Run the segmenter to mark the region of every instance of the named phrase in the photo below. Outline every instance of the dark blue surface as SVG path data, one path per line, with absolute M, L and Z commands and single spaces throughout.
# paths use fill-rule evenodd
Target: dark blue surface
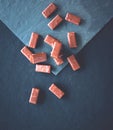
M 81 69 L 74 73 L 68 65 L 58 76 L 38 73 L 34 72 L 35 66 L 29 63 L 20 52 L 20 50 L 24 45 L 7 29 L 3 23 L 0 23 L 0 130 L 63 130 L 113 130 L 113 20 L 112 20 L 83 50 L 76 56 L 81 66 Z M 48 87 L 54 82 L 59 85 L 66 94 L 63 99 L 59 100 L 52 94 L 48 91 Z M 36 86 L 40 88 L 41 92 L 39 102 L 40 103 L 36 105 L 32 105 L 28 103 L 31 88 Z

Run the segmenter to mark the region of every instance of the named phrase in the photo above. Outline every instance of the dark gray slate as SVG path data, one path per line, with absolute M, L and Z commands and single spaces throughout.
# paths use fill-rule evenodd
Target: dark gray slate
M 0 18 L 12 31 L 23 43 L 27 45 L 29 41 L 30 36 L 32 31 L 38 32 L 42 37 L 39 42 L 39 47 L 35 50 L 36 52 L 41 51 L 46 51 L 49 55 L 51 48 L 43 42 L 43 38 L 48 34 L 50 34 L 57 38 L 62 42 L 65 47 L 65 52 L 66 56 L 72 53 L 76 54 L 78 52 L 85 46 L 88 42 L 113 16 L 113 0 L 53 0 L 21 0 L 23 1 L 17 0 L 0 0 Z M 81 17 L 82 19 L 81 25 L 79 26 L 74 25 L 65 21 L 56 29 L 53 31 L 49 29 L 47 25 L 50 20 L 57 14 L 61 15 L 64 18 L 67 12 L 70 12 Z M 66 36 L 68 31 L 74 31 L 78 34 L 77 35 L 78 48 L 69 50 L 68 47 L 67 42 L 67 38 Z M 45 19 L 41 14 L 42 10 L 51 2 L 53 2 L 58 6 L 58 10 L 48 19 Z M 59 73 L 66 65 L 67 63 L 59 67 L 55 65 L 53 61 L 49 57 L 49 63 L 52 64 L 53 68 L 53 72 L 55 75 Z
M 24 46 L 21 41 L 20 41 L 6 28 L 4 24 L 0 22 L 0 130 L 113 130 L 113 20 L 112 20 L 81 52 L 77 54 L 77 58 L 81 66 L 80 70 L 74 73 L 68 65 L 59 75 L 55 76 L 52 74 L 49 75 L 47 74 L 36 73 L 34 70 L 35 66 L 29 63 L 23 56 L 20 52 L 20 49 Z M 30 92 L 32 87 L 38 87 L 41 91 L 38 105 L 33 105 L 28 103 Z M 65 93 L 65 97 L 60 100 L 56 98 L 53 94 L 49 92 L 48 88 L 53 82 L 57 84 Z

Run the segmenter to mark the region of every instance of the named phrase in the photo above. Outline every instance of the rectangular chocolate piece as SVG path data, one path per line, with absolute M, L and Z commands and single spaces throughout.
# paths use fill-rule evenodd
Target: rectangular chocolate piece
M 46 35 L 45 39 L 44 40 L 45 44 L 46 43 L 52 47 L 53 47 L 54 43 L 58 41 L 58 40 L 53 37 L 50 35 Z
M 29 48 L 25 46 L 21 49 L 21 53 L 30 61 L 30 57 L 32 54 L 32 52 L 28 49 Z
M 49 25 L 50 29 L 54 30 L 52 29 L 55 29 L 62 21 L 63 20 L 61 16 L 57 15 L 48 23 L 48 27 Z
M 29 47 L 34 48 L 36 48 L 37 43 L 39 36 L 40 35 L 34 32 L 31 34 L 31 35 L 29 43 Z
M 37 104 L 39 93 L 40 90 L 37 88 L 32 88 L 31 94 L 29 99 L 29 103 L 36 104 Z
M 53 48 L 51 52 L 51 57 L 56 58 L 58 58 L 62 47 L 62 44 L 59 42 L 55 42 Z
M 80 67 L 74 55 L 70 55 L 72 56 L 67 57 L 67 59 L 70 65 L 73 70 L 74 71 L 78 70 Z
M 47 73 L 51 73 L 51 66 L 49 65 L 40 65 L 36 64 L 36 66 L 35 71 L 38 72 Z
M 39 53 L 38 53 L 30 55 L 30 59 L 31 63 L 35 64 L 38 63 L 44 62 L 47 61 L 47 56 L 45 52 L 41 52 Z
M 55 4 L 54 3 L 50 3 L 42 12 L 42 15 L 46 18 L 48 18 L 57 8 Z
M 56 57 L 58 58 L 53 58 L 54 62 L 55 60 L 56 65 L 58 65 L 58 66 L 64 63 L 63 59 L 60 57 Z
M 55 84 L 52 84 L 49 88 L 49 89 L 53 94 L 57 96 L 57 98 L 61 99 L 64 95 L 64 92 L 58 88 Z
M 80 17 L 74 15 L 70 13 L 67 13 L 65 19 L 66 20 L 69 22 L 74 23 L 72 24 L 79 25 L 80 23 L 80 19 L 81 21 Z
M 76 38 L 75 33 L 76 32 L 69 32 L 67 33 L 68 43 L 70 48 L 76 48 L 77 46 Z

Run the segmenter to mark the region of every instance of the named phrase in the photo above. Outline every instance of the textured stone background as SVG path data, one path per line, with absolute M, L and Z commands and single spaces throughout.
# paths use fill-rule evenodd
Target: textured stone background
M 0 130 L 113 130 L 113 20 L 94 38 L 90 42 L 81 52 L 77 54 L 77 58 L 81 66 L 80 70 L 74 73 L 68 65 L 59 75 L 55 76 L 53 74 L 47 75 L 49 74 L 36 73 L 34 70 L 35 66 L 29 63 L 29 61 L 23 57 L 23 56 L 20 52 L 20 50 L 24 45 L 18 38 L 14 36 L 8 28 L 0 21 Z M 53 94 L 49 92 L 48 88 L 53 82 L 57 84 L 65 93 L 65 97 L 60 100 L 56 98 Z M 29 101 L 30 92 L 32 87 L 37 87 L 41 89 L 40 94 L 39 103 L 36 105 L 29 104 L 28 99 Z

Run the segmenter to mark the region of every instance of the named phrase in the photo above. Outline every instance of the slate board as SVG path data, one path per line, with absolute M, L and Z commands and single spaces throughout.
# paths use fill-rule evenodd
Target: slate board
M 75 54 L 79 52 L 88 42 L 113 16 L 113 0 L 86 0 L 88 1 L 82 0 L 71 0 L 67 1 L 61 0 L 27 0 L 23 1 L 17 0 L 0 0 L 0 18 L 12 31 L 23 43 L 27 45 L 28 44 L 31 33 L 32 32 L 38 32 L 42 37 L 40 38 L 39 45 L 37 49 L 35 49 L 35 52 L 44 51 L 48 53 L 48 56 L 51 50 L 51 48 L 43 42 L 43 38 L 48 34 L 52 35 L 60 40 L 63 44 L 65 49 L 64 53 L 66 54 L 65 57 L 70 54 L 73 53 Z M 64 18 L 67 12 L 70 12 L 81 17 L 82 19 L 81 25 L 79 26 L 74 25 L 65 21 L 56 29 L 53 31 L 49 29 L 47 25 L 50 20 L 57 14 L 61 15 Z M 48 19 L 45 19 L 41 14 L 42 10 L 51 2 L 53 2 L 58 6 L 58 10 Z M 78 48 L 76 49 L 68 49 L 67 36 L 67 32 L 69 32 L 70 31 L 75 31 L 77 34 L 77 38 Z M 53 65 L 53 73 L 56 75 L 66 66 L 67 62 L 59 67 L 55 65 L 54 61 L 50 58 L 49 57 L 48 63 Z
M 63 72 L 56 76 L 52 74 L 48 75 L 34 72 L 34 66 L 27 61 L 20 52 L 20 50 L 24 45 L 1 21 L 0 24 L 0 130 L 113 130 L 113 20 L 94 38 L 90 42 L 83 50 L 77 54 L 77 58 L 81 66 L 80 70 L 74 73 L 68 65 Z M 36 105 L 29 104 L 28 99 L 29 101 L 30 92 L 32 87 L 37 87 L 41 89 L 40 94 L 39 103 Z M 65 92 L 65 96 L 60 100 L 56 98 L 53 94 L 49 92 L 48 87 L 54 82 Z

